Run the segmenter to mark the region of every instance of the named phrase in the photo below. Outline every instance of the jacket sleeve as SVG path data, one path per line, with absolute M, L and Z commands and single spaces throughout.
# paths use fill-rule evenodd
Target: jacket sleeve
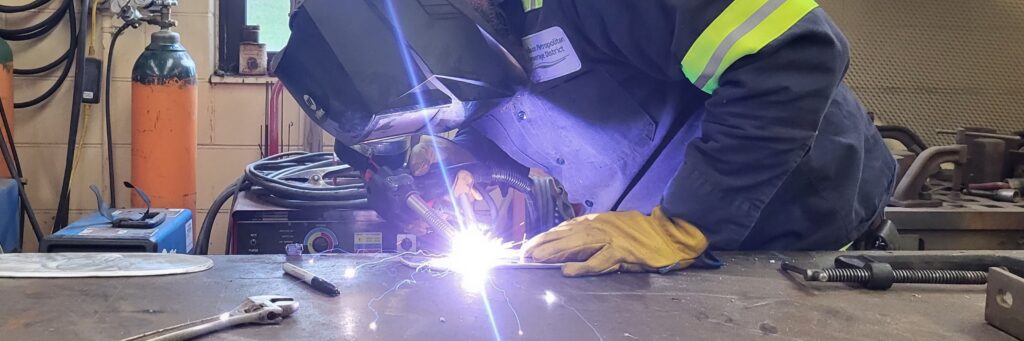
M 765 0 L 637 1 L 621 2 L 588 0 L 576 2 L 581 16 L 590 15 L 612 20 L 618 24 L 606 24 L 609 33 L 595 39 L 595 44 L 653 76 L 669 80 L 688 80 L 707 95 L 704 110 L 695 117 L 700 126 L 700 135 L 687 146 L 685 161 L 666 190 L 662 203 L 666 214 L 685 219 L 702 229 L 714 242 L 714 249 L 735 249 L 751 230 L 768 201 L 807 153 L 815 139 L 819 125 L 846 70 L 849 60 L 847 43 L 821 8 L 810 9 L 760 47 L 729 62 L 728 57 L 711 82 L 687 71 L 680 61 L 702 52 L 713 60 L 720 51 L 708 51 L 708 43 L 700 46 L 701 35 L 717 26 L 734 3 L 758 3 L 782 5 L 794 0 Z M 738 39 L 724 34 L 718 34 L 723 45 Z M 736 30 L 724 32 L 730 35 L 751 23 L 732 23 Z M 590 2 L 606 4 L 609 8 L 584 4 Z M 627 9 L 621 7 L 635 4 L 640 8 Z M 751 18 L 741 15 L 732 20 L 742 20 Z M 590 27 L 587 32 L 596 32 L 597 27 Z M 690 51 L 699 46 L 704 51 Z M 756 25 L 750 32 L 758 34 Z

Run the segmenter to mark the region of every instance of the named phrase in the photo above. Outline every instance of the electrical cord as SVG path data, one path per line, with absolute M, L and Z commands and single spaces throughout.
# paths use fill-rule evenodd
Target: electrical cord
M 19 167 L 15 166 L 15 159 L 11 151 L 13 147 L 13 138 L 11 138 L 12 144 L 8 146 L 7 138 L 0 138 L 0 155 L 5 161 L 6 165 L 15 181 L 17 185 L 21 201 L 22 212 L 27 216 L 37 241 L 41 242 L 43 238 L 43 233 L 40 226 L 22 181 L 23 177 Z M 4 109 L 2 99 L 0 99 L 0 116 L 6 117 L 6 109 Z M 5 131 L 11 131 L 8 122 L 5 118 L 3 121 Z
M 14 107 L 18 109 L 32 107 L 50 99 L 56 92 L 63 85 L 70 73 L 71 69 L 75 63 L 73 59 L 73 52 L 77 52 L 79 46 L 77 37 L 79 36 L 76 19 L 73 13 L 75 10 L 73 5 L 68 9 L 69 35 L 69 48 L 67 53 L 69 58 L 63 61 L 64 67 L 56 82 L 46 91 L 39 96 L 31 100 L 24 102 L 16 102 Z
M 68 141 L 65 163 L 65 170 L 61 188 L 57 210 L 52 231 L 55 232 L 67 225 L 70 206 L 70 183 L 77 141 L 78 126 L 81 117 L 84 77 L 76 77 L 74 82 Z M 88 21 L 89 12 L 83 9 L 81 23 L 82 27 L 77 37 L 79 47 L 85 45 L 86 35 L 89 30 Z M 84 68 L 85 51 L 81 48 L 77 48 L 75 56 L 75 74 L 81 75 Z M 83 8 L 89 8 L 90 0 L 82 0 Z
M 50 2 L 52 0 L 35 0 L 32 2 L 27 4 L 14 6 L 8 5 L 0 5 L 0 13 L 18 13 L 36 9 Z
M 38 23 L 27 27 L 15 29 L 0 29 L 0 37 L 6 40 L 15 41 L 22 41 L 37 38 L 50 32 L 57 26 L 64 15 L 74 15 L 74 11 L 68 11 L 70 7 L 73 7 L 72 0 L 64 0 L 61 4 L 61 6 L 46 18 Z M 88 9 L 88 7 L 83 8 Z
M 219 212 L 226 201 L 230 198 L 235 196 L 243 184 L 244 180 L 244 175 L 228 186 L 215 198 L 210 207 L 205 218 L 202 223 L 195 247 L 191 250 L 190 254 L 197 255 L 207 255 L 209 246 L 210 236 L 212 232 L 213 225 Z
M 105 76 L 104 102 L 105 106 L 105 123 L 107 150 L 108 179 L 110 186 L 109 198 L 111 207 L 116 207 L 115 173 L 112 132 L 111 95 L 112 67 L 114 59 L 113 58 L 116 45 L 118 39 L 131 24 L 125 23 L 116 30 L 113 35 L 110 46 L 108 48 L 107 62 Z
M 72 58 L 75 46 L 74 41 L 74 32 L 69 37 L 70 44 L 68 49 L 59 57 L 53 61 L 43 66 L 30 69 L 15 69 L 13 74 L 20 75 L 34 75 L 47 72 L 66 62 Z M 67 15 L 72 12 L 65 11 L 64 14 L 69 16 L 72 20 L 70 25 L 74 26 L 73 22 L 74 15 Z M 62 12 L 54 12 L 58 14 Z M 55 24 L 53 28 L 57 28 Z

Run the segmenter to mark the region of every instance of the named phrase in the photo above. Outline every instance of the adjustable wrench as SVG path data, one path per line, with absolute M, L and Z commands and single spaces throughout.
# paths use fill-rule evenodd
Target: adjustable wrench
M 196 321 L 181 324 L 153 331 L 122 340 L 123 341 L 133 341 L 140 340 L 157 341 L 186 340 L 221 330 L 245 324 L 278 324 L 286 317 L 298 310 L 298 303 L 290 297 L 267 295 L 265 296 L 253 296 L 248 298 L 239 306 L 228 312 Z

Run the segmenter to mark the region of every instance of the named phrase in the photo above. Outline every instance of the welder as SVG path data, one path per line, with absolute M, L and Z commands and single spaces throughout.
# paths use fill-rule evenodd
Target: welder
M 825 12 L 812 0 L 661 0 L 653 1 L 577 0 L 468 0 L 484 33 L 511 36 L 521 44 L 508 49 L 528 56 L 522 64 L 529 81 L 496 104 L 473 107 L 481 113 L 451 142 L 435 137 L 414 148 L 408 166 L 420 174 L 437 160 L 469 158 L 526 172 L 529 168 L 540 169 L 559 180 L 581 215 L 531 239 L 524 245 L 525 256 L 535 261 L 565 263 L 562 273 L 571 277 L 622 271 L 665 271 L 688 267 L 707 250 L 838 250 L 863 234 L 880 218 L 894 183 L 895 163 L 861 104 L 843 80 L 850 61 L 848 42 Z

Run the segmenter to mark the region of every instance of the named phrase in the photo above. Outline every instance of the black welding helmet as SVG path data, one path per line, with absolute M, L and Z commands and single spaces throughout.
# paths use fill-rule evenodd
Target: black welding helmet
M 307 114 L 341 143 L 349 145 L 412 134 L 449 131 L 471 121 L 481 112 L 480 107 L 490 105 L 515 93 L 528 79 L 519 61 L 519 44 L 506 28 L 496 27 L 478 11 L 479 7 L 468 2 L 482 0 L 304 0 L 290 18 L 291 35 L 287 45 L 274 60 L 274 71 Z

